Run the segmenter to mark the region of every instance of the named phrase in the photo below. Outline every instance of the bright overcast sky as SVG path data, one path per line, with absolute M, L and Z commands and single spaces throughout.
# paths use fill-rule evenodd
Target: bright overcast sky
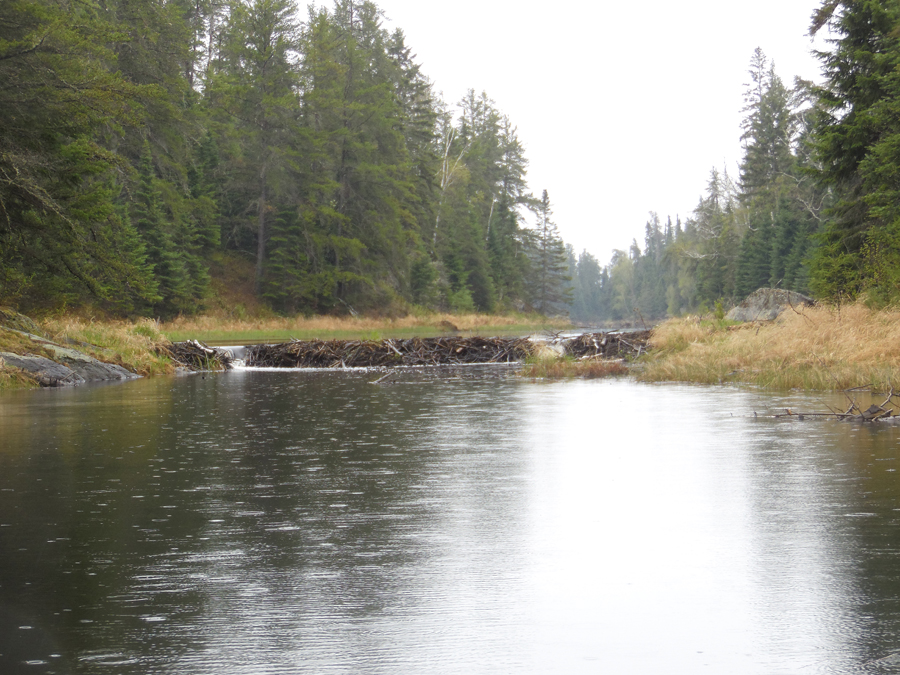
M 736 175 L 741 153 L 739 140 L 742 100 L 751 55 L 758 45 L 775 63 L 776 71 L 788 86 L 795 76 L 819 80 L 818 62 L 810 55 L 809 22 L 820 0 L 756 0 L 751 3 L 731 3 L 720 0 L 649 0 L 645 2 L 537 2 L 533 0 L 457 0 L 448 3 L 418 0 L 375 0 L 387 17 L 386 28 L 400 27 L 423 70 L 447 102 L 455 105 L 469 88 L 486 92 L 517 127 L 529 160 L 528 185 L 537 196 L 547 188 L 562 237 L 579 251 L 586 248 L 605 265 L 615 248 L 627 249 L 634 237 L 643 246 L 643 229 L 650 211 L 685 219 L 695 208 L 714 165 Z

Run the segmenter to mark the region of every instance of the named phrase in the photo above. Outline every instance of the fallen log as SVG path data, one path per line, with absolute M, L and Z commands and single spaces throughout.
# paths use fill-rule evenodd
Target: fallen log
M 874 422 L 900 422 L 900 413 L 894 406 L 893 400 L 896 396 L 892 387 L 885 400 L 880 404 L 872 404 L 866 410 L 862 410 L 855 400 L 845 393 L 850 401 L 850 405 L 846 411 L 834 410 L 827 412 L 800 412 L 786 407 L 783 412 L 771 415 L 772 418 L 795 418 L 801 421 L 807 418 L 828 418 L 843 421 Z M 853 391 L 861 389 L 857 388 L 849 391 Z M 754 413 L 755 418 L 760 416 Z

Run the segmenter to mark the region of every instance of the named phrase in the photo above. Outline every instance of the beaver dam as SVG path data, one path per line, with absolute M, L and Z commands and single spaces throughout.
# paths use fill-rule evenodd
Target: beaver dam
M 291 368 L 320 368 L 454 365 L 520 362 L 533 355 L 544 345 L 549 345 L 562 353 L 578 358 L 617 358 L 632 357 L 645 351 L 649 333 L 644 334 L 616 334 L 591 333 L 572 338 L 554 337 L 546 341 L 537 341 L 527 338 L 448 337 L 369 340 L 294 341 L 275 345 L 255 345 L 247 349 L 246 365 L 253 366 Z
M 588 333 L 573 337 L 552 336 L 546 339 L 491 337 L 449 337 L 367 340 L 293 340 L 287 343 L 250 346 L 246 348 L 245 365 L 252 367 L 297 368 L 335 368 L 452 365 L 518 363 L 548 347 L 559 353 L 579 359 L 616 359 L 633 358 L 646 352 L 650 331 L 627 333 Z M 194 368 L 208 369 L 215 358 L 226 368 L 230 365 L 230 356 L 225 350 L 213 348 L 196 341 L 174 343 L 166 350 L 175 360 Z

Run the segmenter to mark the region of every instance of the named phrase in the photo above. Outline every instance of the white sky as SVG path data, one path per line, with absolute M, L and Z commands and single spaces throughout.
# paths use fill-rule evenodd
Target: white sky
M 448 3 L 423 0 L 375 0 L 387 17 L 386 28 L 401 28 L 424 71 L 447 102 L 455 105 L 469 88 L 486 92 L 517 127 L 529 161 L 528 186 L 537 195 L 547 188 L 561 236 L 579 252 L 586 248 L 605 265 L 614 248 L 627 249 L 634 237 L 643 246 L 643 229 L 650 211 L 687 218 L 697 204 L 714 165 L 736 175 L 741 153 L 739 138 L 743 91 L 752 54 L 757 45 L 775 62 L 776 72 L 788 86 L 796 74 L 807 79 L 821 79 L 806 31 L 819 0 L 756 0 L 751 3 L 733 3 L 720 0 L 648 0 L 644 2 L 537 2 L 533 0 L 457 0 Z

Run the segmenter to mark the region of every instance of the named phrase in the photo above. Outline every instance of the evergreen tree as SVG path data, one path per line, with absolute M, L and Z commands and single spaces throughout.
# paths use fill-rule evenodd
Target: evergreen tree
M 528 163 L 517 134 L 508 117 L 502 116 L 500 123 L 499 136 L 501 155 L 499 181 L 496 185 L 487 227 L 487 244 L 489 252 L 491 273 L 499 300 L 508 305 L 523 296 L 524 282 L 528 261 L 524 254 L 525 242 L 520 208 L 531 202 L 531 196 L 528 192 L 525 177 Z
M 573 289 L 573 298 L 571 315 L 574 320 L 585 323 L 605 318 L 608 314 L 604 306 L 602 297 L 604 281 L 603 271 L 597 259 L 585 250 L 578 257 L 575 270 Z
M 131 220 L 144 243 L 148 262 L 152 265 L 160 299 L 154 306 L 154 312 L 158 314 L 171 315 L 189 308 L 193 300 L 193 284 L 186 258 L 186 252 L 177 245 L 165 216 L 162 200 L 155 178 L 149 144 L 145 143 L 140 163 L 137 190 L 132 203 L 133 212 Z
M 525 180 L 527 161 L 514 125 L 484 93 L 467 92 L 454 115 L 434 95 L 401 30 L 385 31 L 382 13 L 372 1 L 337 0 L 331 9 L 312 8 L 302 29 L 292 0 L 117 0 L 71 4 L 56 0 L 11 0 L 0 8 L 0 178 L 0 277 L 3 299 L 30 296 L 77 303 L 89 292 L 109 305 L 161 315 L 197 310 L 208 292 L 210 260 L 219 248 L 255 260 L 257 291 L 282 311 L 343 311 L 350 307 L 381 308 L 408 301 L 463 310 L 522 309 L 529 300 L 532 262 L 547 266 L 547 243 L 562 243 L 523 226 L 523 210 L 534 204 Z
M 572 299 L 571 278 L 567 273 L 568 268 L 566 252 L 563 242 L 559 236 L 557 226 L 552 220 L 552 211 L 547 191 L 543 190 L 540 202 L 534 207 L 537 219 L 531 251 L 531 268 L 529 276 L 529 295 L 532 306 L 542 314 L 548 315 L 566 312 Z
M 106 145 L 108 131 L 141 124 L 140 111 L 133 103 L 144 91 L 107 67 L 115 59 L 111 48 L 121 37 L 114 26 L 90 3 L 71 5 L 49 1 L 13 0 L 0 6 L 0 94 L 0 293 L 5 298 L 37 301 L 64 297 L 67 302 L 78 302 L 86 292 L 126 310 L 155 297 L 155 289 L 132 229 L 114 206 L 119 190 L 114 180 L 123 163 Z
M 245 186 L 241 191 L 252 199 L 243 210 L 255 220 L 256 264 L 256 286 L 258 293 L 262 286 L 270 219 L 274 209 L 271 203 L 275 187 L 283 177 L 291 156 L 292 134 L 296 133 L 297 77 L 294 65 L 297 55 L 297 39 L 296 10 L 290 0 L 233 0 L 217 60 L 213 65 L 208 84 L 210 105 L 228 114 L 232 123 L 236 148 L 240 154 L 236 158 L 243 170 L 239 178 Z
M 740 199 L 746 224 L 737 261 L 735 292 L 739 298 L 761 287 L 776 286 L 799 291 L 805 290 L 805 277 L 799 270 L 807 250 L 812 223 L 806 205 L 810 196 L 803 185 L 803 170 L 792 148 L 799 147 L 802 116 L 796 108 L 802 100 L 798 93 L 787 90 L 761 50 L 757 48 L 752 59 L 750 73 L 752 82 L 745 95 L 743 134 L 744 156 L 740 169 Z
M 827 25 L 834 37 L 831 51 L 818 53 L 826 78 L 824 85 L 815 89 L 818 110 L 814 141 L 820 180 L 834 192 L 836 199 L 812 264 L 811 285 L 816 293 L 825 297 L 854 296 L 865 290 L 886 298 L 896 297 L 900 291 L 900 205 L 897 178 L 900 164 L 900 69 L 900 4 L 870 0 L 829 0 L 824 2 L 814 17 L 811 33 L 815 33 Z

